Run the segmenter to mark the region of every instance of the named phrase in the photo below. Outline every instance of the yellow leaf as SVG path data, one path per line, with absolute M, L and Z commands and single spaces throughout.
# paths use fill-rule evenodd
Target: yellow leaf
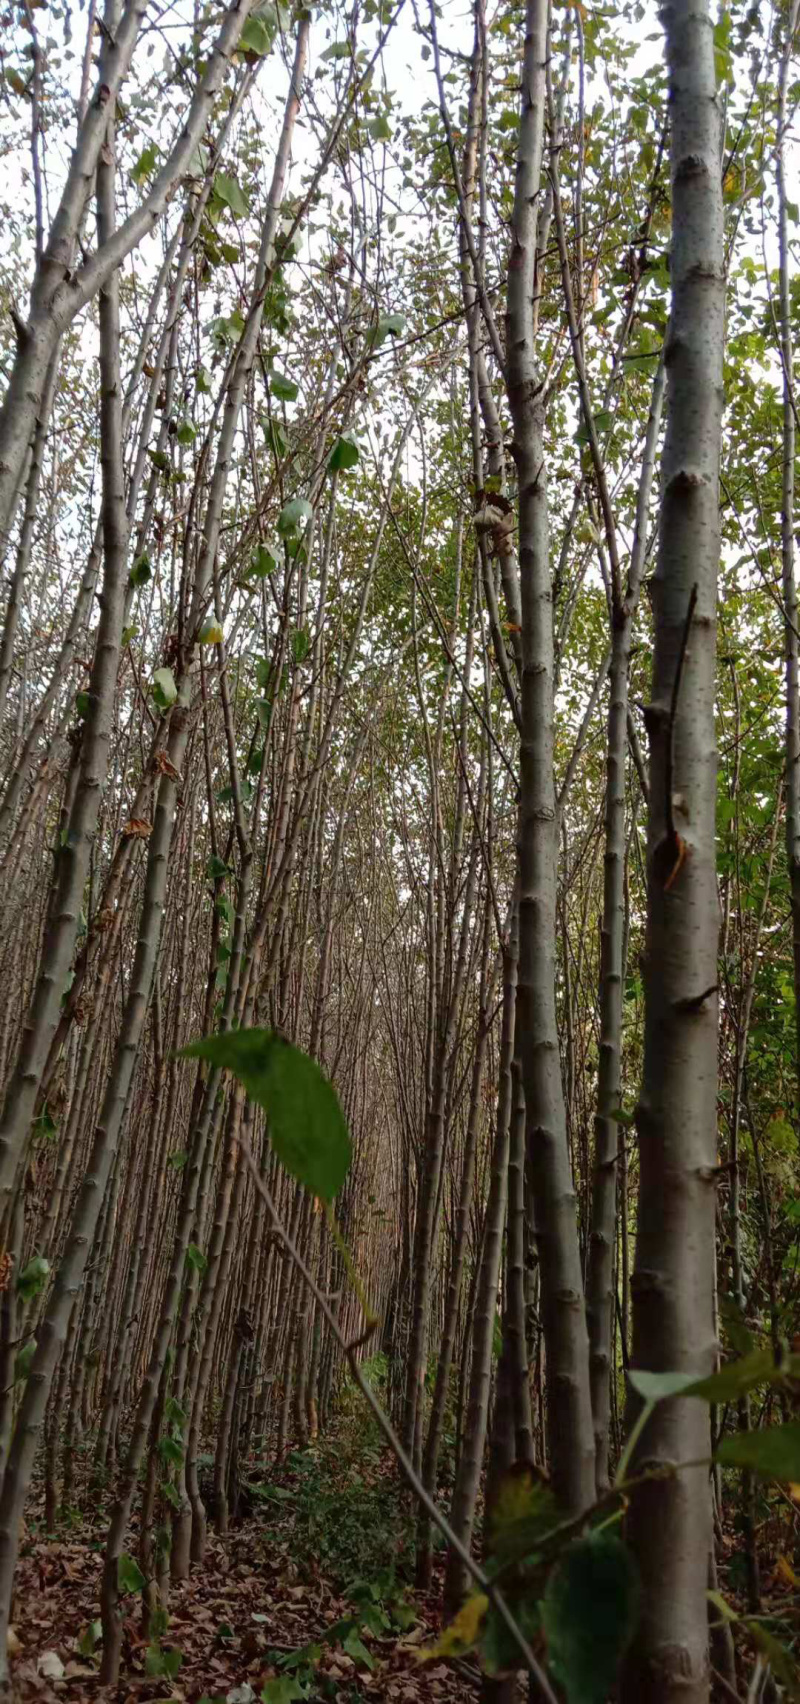
M 784 1555 L 780 1555 L 776 1565 L 776 1574 L 788 1584 L 797 1588 L 800 1583 L 797 1576 L 788 1560 Z
M 489 1599 L 483 1594 L 475 1594 L 468 1598 L 452 1622 L 445 1628 L 436 1644 L 420 1652 L 420 1660 L 425 1661 L 444 1656 L 456 1656 L 471 1650 L 477 1642 L 481 1625 L 489 1605 Z

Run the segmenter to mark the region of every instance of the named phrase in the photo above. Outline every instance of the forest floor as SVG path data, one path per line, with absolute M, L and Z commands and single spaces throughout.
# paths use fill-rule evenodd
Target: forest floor
M 120 1685 L 104 1688 L 99 1681 L 99 1591 L 107 1511 L 96 1497 L 93 1510 L 71 1510 L 54 1535 L 45 1532 L 34 1503 L 29 1515 L 20 1559 L 11 1642 L 14 1691 L 21 1704 L 144 1703 L 207 1704 L 289 1704 L 303 1698 L 314 1704 L 448 1704 L 477 1696 L 470 1679 L 439 1660 L 420 1661 L 420 1651 L 433 1643 L 440 1626 L 441 1559 L 437 1557 L 431 1594 L 424 1597 L 408 1588 L 406 1561 L 411 1552 L 411 1511 L 392 1462 L 363 1423 L 359 1430 L 352 1417 L 311 1449 L 291 1452 L 280 1472 L 259 1478 L 254 1463 L 247 1468 L 252 1512 L 222 1540 L 210 1529 L 207 1559 L 170 1591 L 168 1628 L 160 1641 L 150 1645 L 142 1630 L 140 1596 L 129 1594 Z

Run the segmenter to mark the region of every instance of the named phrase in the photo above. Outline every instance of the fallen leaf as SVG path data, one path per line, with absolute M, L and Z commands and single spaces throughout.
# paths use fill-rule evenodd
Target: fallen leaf
M 38 1658 L 37 1665 L 38 1673 L 45 1678 L 56 1680 L 63 1679 L 65 1671 L 64 1665 L 57 1653 L 53 1651 L 46 1651 Z

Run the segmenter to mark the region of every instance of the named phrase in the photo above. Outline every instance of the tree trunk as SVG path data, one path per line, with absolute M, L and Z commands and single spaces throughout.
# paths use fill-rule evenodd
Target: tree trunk
M 633 1363 L 654 1371 L 711 1372 L 715 1353 L 713 1305 L 716 1138 L 718 908 L 715 869 L 716 765 L 714 699 L 724 307 L 724 271 L 720 141 L 711 10 L 706 0 L 674 0 L 663 8 L 670 97 L 673 229 L 671 244 L 672 311 L 666 346 L 667 428 L 663 455 L 660 544 L 653 590 L 655 637 L 652 701 L 646 716 L 650 745 L 644 1067 L 637 1121 L 640 1149 L 639 1218 L 633 1288 Z M 643 1580 L 643 1614 L 624 1678 L 624 1697 L 632 1704 L 704 1704 L 709 1688 L 706 1588 L 712 1525 L 708 1471 L 704 1464 L 643 1485 L 632 1496 L 628 1530 Z M 709 1454 L 708 1410 L 689 1398 L 659 1404 L 635 1451 L 634 1467 L 701 1460 Z

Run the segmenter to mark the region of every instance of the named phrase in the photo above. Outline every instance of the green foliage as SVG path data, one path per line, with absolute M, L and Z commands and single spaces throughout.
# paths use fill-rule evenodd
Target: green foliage
M 161 667 L 154 672 L 151 688 L 151 693 L 158 708 L 163 712 L 170 708 L 177 700 L 177 688 L 172 670 L 166 667 Z
M 313 512 L 311 503 L 306 498 L 296 498 L 285 504 L 279 514 L 277 522 L 277 529 L 279 536 L 285 539 L 292 539 L 298 536 L 310 520 Z
M 311 642 L 307 628 L 293 630 L 291 637 L 291 645 L 293 660 L 297 666 L 302 665 L 309 653 Z
M 522 1561 L 538 1551 L 544 1538 L 558 1526 L 560 1517 L 553 1493 L 543 1480 L 535 1477 L 530 1469 L 508 1476 L 501 1482 L 489 1515 L 489 1526 L 492 1558 L 500 1568 Z
M 118 1591 L 123 1595 L 142 1591 L 146 1583 L 145 1577 L 134 1558 L 126 1553 L 122 1553 L 118 1559 L 117 1574 Z
M 249 572 L 259 578 L 265 578 L 276 571 L 278 565 L 276 558 L 266 545 L 260 544 L 255 549 L 251 558 Z
M 102 1623 L 98 1620 L 93 1620 L 82 1632 L 78 1640 L 78 1650 L 83 1657 L 88 1658 L 92 1656 L 102 1637 Z
M 299 385 L 275 369 L 270 371 L 270 391 L 279 401 L 293 401 L 298 397 Z
M 277 9 L 272 5 L 261 5 L 251 12 L 245 22 L 239 40 L 239 50 L 246 58 L 254 60 L 266 56 L 271 52 L 278 26 Z
M 380 348 L 389 336 L 395 338 L 403 335 L 406 325 L 406 318 L 402 313 L 394 312 L 380 315 L 376 326 L 372 334 L 372 342 L 375 349 Z
M 153 1642 L 148 1646 L 145 1656 L 145 1674 L 150 1677 L 165 1676 L 173 1680 L 180 1669 L 183 1660 L 181 1650 L 175 1646 L 164 1649 L 159 1642 Z
M 17 1352 L 14 1361 L 14 1384 L 24 1382 L 29 1376 L 36 1350 L 37 1344 L 35 1337 L 30 1337 Z
M 609 1532 L 593 1533 L 570 1544 L 550 1575 L 542 1603 L 542 1624 L 547 1642 L 548 1666 L 564 1689 L 568 1704 L 602 1704 L 615 1680 L 621 1658 L 634 1633 L 639 1613 L 640 1585 L 633 1558 L 621 1540 Z
M 213 196 L 220 203 L 228 207 L 236 217 L 244 217 L 249 209 L 249 203 L 237 180 L 230 175 L 220 171 L 216 173 L 213 182 Z
M 16 1278 L 16 1290 L 22 1301 L 28 1303 L 41 1293 L 50 1271 L 50 1263 L 43 1255 L 33 1255 Z
M 184 1458 L 184 1449 L 181 1443 L 175 1438 L 168 1434 L 158 1439 L 158 1452 L 164 1462 L 171 1465 L 180 1466 Z
M 136 589 L 148 583 L 152 577 L 152 567 L 148 553 L 143 552 L 133 564 L 129 574 L 129 583 L 131 587 Z
M 800 1483 L 800 1422 L 789 1422 L 785 1424 L 748 1432 L 734 1432 L 722 1439 L 717 1449 L 716 1458 L 722 1465 L 746 1468 L 765 1478 L 773 1478 L 792 1483 Z
M 202 1275 L 205 1271 L 208 1265 L 207 1258 L 200 1248 L 194 1243 L 190 1242 L 187 1248 L 185 1258 L 186 1264 Z
M 267 1680 L 260 1694 L 264 1704 L 294 1704 L 295 1701 L 309 1698 L 309 1687 L 293 1676 L 284 1675 Z
M 180 1051 L 182 1057 L 204 1059 L 216 1067 L 230 1070 L 267 1115 L 270 1140 L 283 1166 L 321 1200 L 331 1201 L 343 1182 L 350 1164 L 351 1146 L 349 1134 L 334 1089 L 317 1064 L 277 1033 L 257 1028 L 227 1032 L 197 1041 Z
M 329 455 L 327 465 L 330 472 L 351 470 L 360 461 L 360 449 L 354 432 L 346 431 L 338 437 Z

